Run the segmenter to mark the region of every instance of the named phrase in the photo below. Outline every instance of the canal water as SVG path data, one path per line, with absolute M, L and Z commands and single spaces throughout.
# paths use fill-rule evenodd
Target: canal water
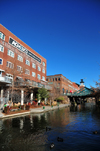
M 11 118 L 2 120 L 0 120 L 0 151 L 50 151 L 48 150 L 57 151 L 100 151 L 100 107 L 97 106 L 93 103 L 87 103 L 84 105 L 79 105 L 75 107 L 68 107 L 48 112 L 41 114 L 32 114 L 15 118 Z M 63 141 L 61 142 L 57 140 L 57 136 L 63 139 Z M 51 143 L 54 143 L 54 146 L 51 150 L 50 147 Z M 97 134 L 92 133 L 97 130 Z M 46 132 L 46 127 L 48 128 Z

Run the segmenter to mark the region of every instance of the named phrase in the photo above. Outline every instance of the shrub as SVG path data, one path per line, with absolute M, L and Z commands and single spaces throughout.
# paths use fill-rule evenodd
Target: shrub
M 21 105 L 21 109 L 24 110 L 24 105 Z
M 10 109 L 8 105 L 7 107 L 4 108 L 4 113 L 7 113 L 5 114 L 9 113 Z
M 29 110 L 30 108 L 30 106 L 28 105 L 26 105 L 26 110 Z
M 57 101 L 60 102 L 64 101 L 64 98 L 61 96 L 57 98 Z

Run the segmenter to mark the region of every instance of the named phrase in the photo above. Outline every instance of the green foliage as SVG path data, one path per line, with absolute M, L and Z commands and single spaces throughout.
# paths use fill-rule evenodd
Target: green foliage
M 44 100 L 44 99 L 49 97 L 48 92 L 45 88 L 39 88 L 38 91 L 37 98 L 39 101 L 39 98 L 43 100 Z
M 39 93 L 37 93 L 36 96 L 38 101 L 41 100 L 41 97 Z
M 61 102 L 59 101 L 64 101 L 64 98 L 61 96 L 57 98 L 57 101 Z

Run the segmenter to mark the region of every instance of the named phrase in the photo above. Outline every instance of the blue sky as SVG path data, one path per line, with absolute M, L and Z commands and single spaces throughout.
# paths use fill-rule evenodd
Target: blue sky
M 88 88 L 90 85 L 95 86 L 95 81 L 99 80 L 100 70 L 100 65 L 99 67 L 100 59 L 99 61 L 100 55 L 100 0 L 0 0 L 0 23 L 8 29 L 14 34 L 27 44 L 45 58 L 47 59 L 47 75 L 62 74 L 67 78 L 73 82 L 80 83 L 80 79 L 83 78 L 85 83 Z

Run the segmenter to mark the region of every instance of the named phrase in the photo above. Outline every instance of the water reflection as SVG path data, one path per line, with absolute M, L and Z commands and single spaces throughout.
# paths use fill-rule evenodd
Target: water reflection
M 31 114 L 27 116 L 25 116 L 14 118 L 7 119 L 3 120 L 0 120 L 0 151 L 39 151 L 45 151 L 50 150 L 50 144 L 53 142 L 55 146 L 52 150 L 59 151 L 66 150 L 70 151 L 87 150 L 95 151 L 93 150 L 100 150 L 99 141 L 100 143 L 100 108 L 94 104 L 92 103 L 85 103 L 87 104 L 70 107 L 60 109 L 41 114 Z M 59 142 L 57 141 L 57 137 L 61 137 L 64 141 L 63 142 Z M 46 132 L 46 127 L 50 127 L 52 130 Z M 97 135 L 93 134 L 93 130 L 94 131 L 97 129 L 98 133 Z

